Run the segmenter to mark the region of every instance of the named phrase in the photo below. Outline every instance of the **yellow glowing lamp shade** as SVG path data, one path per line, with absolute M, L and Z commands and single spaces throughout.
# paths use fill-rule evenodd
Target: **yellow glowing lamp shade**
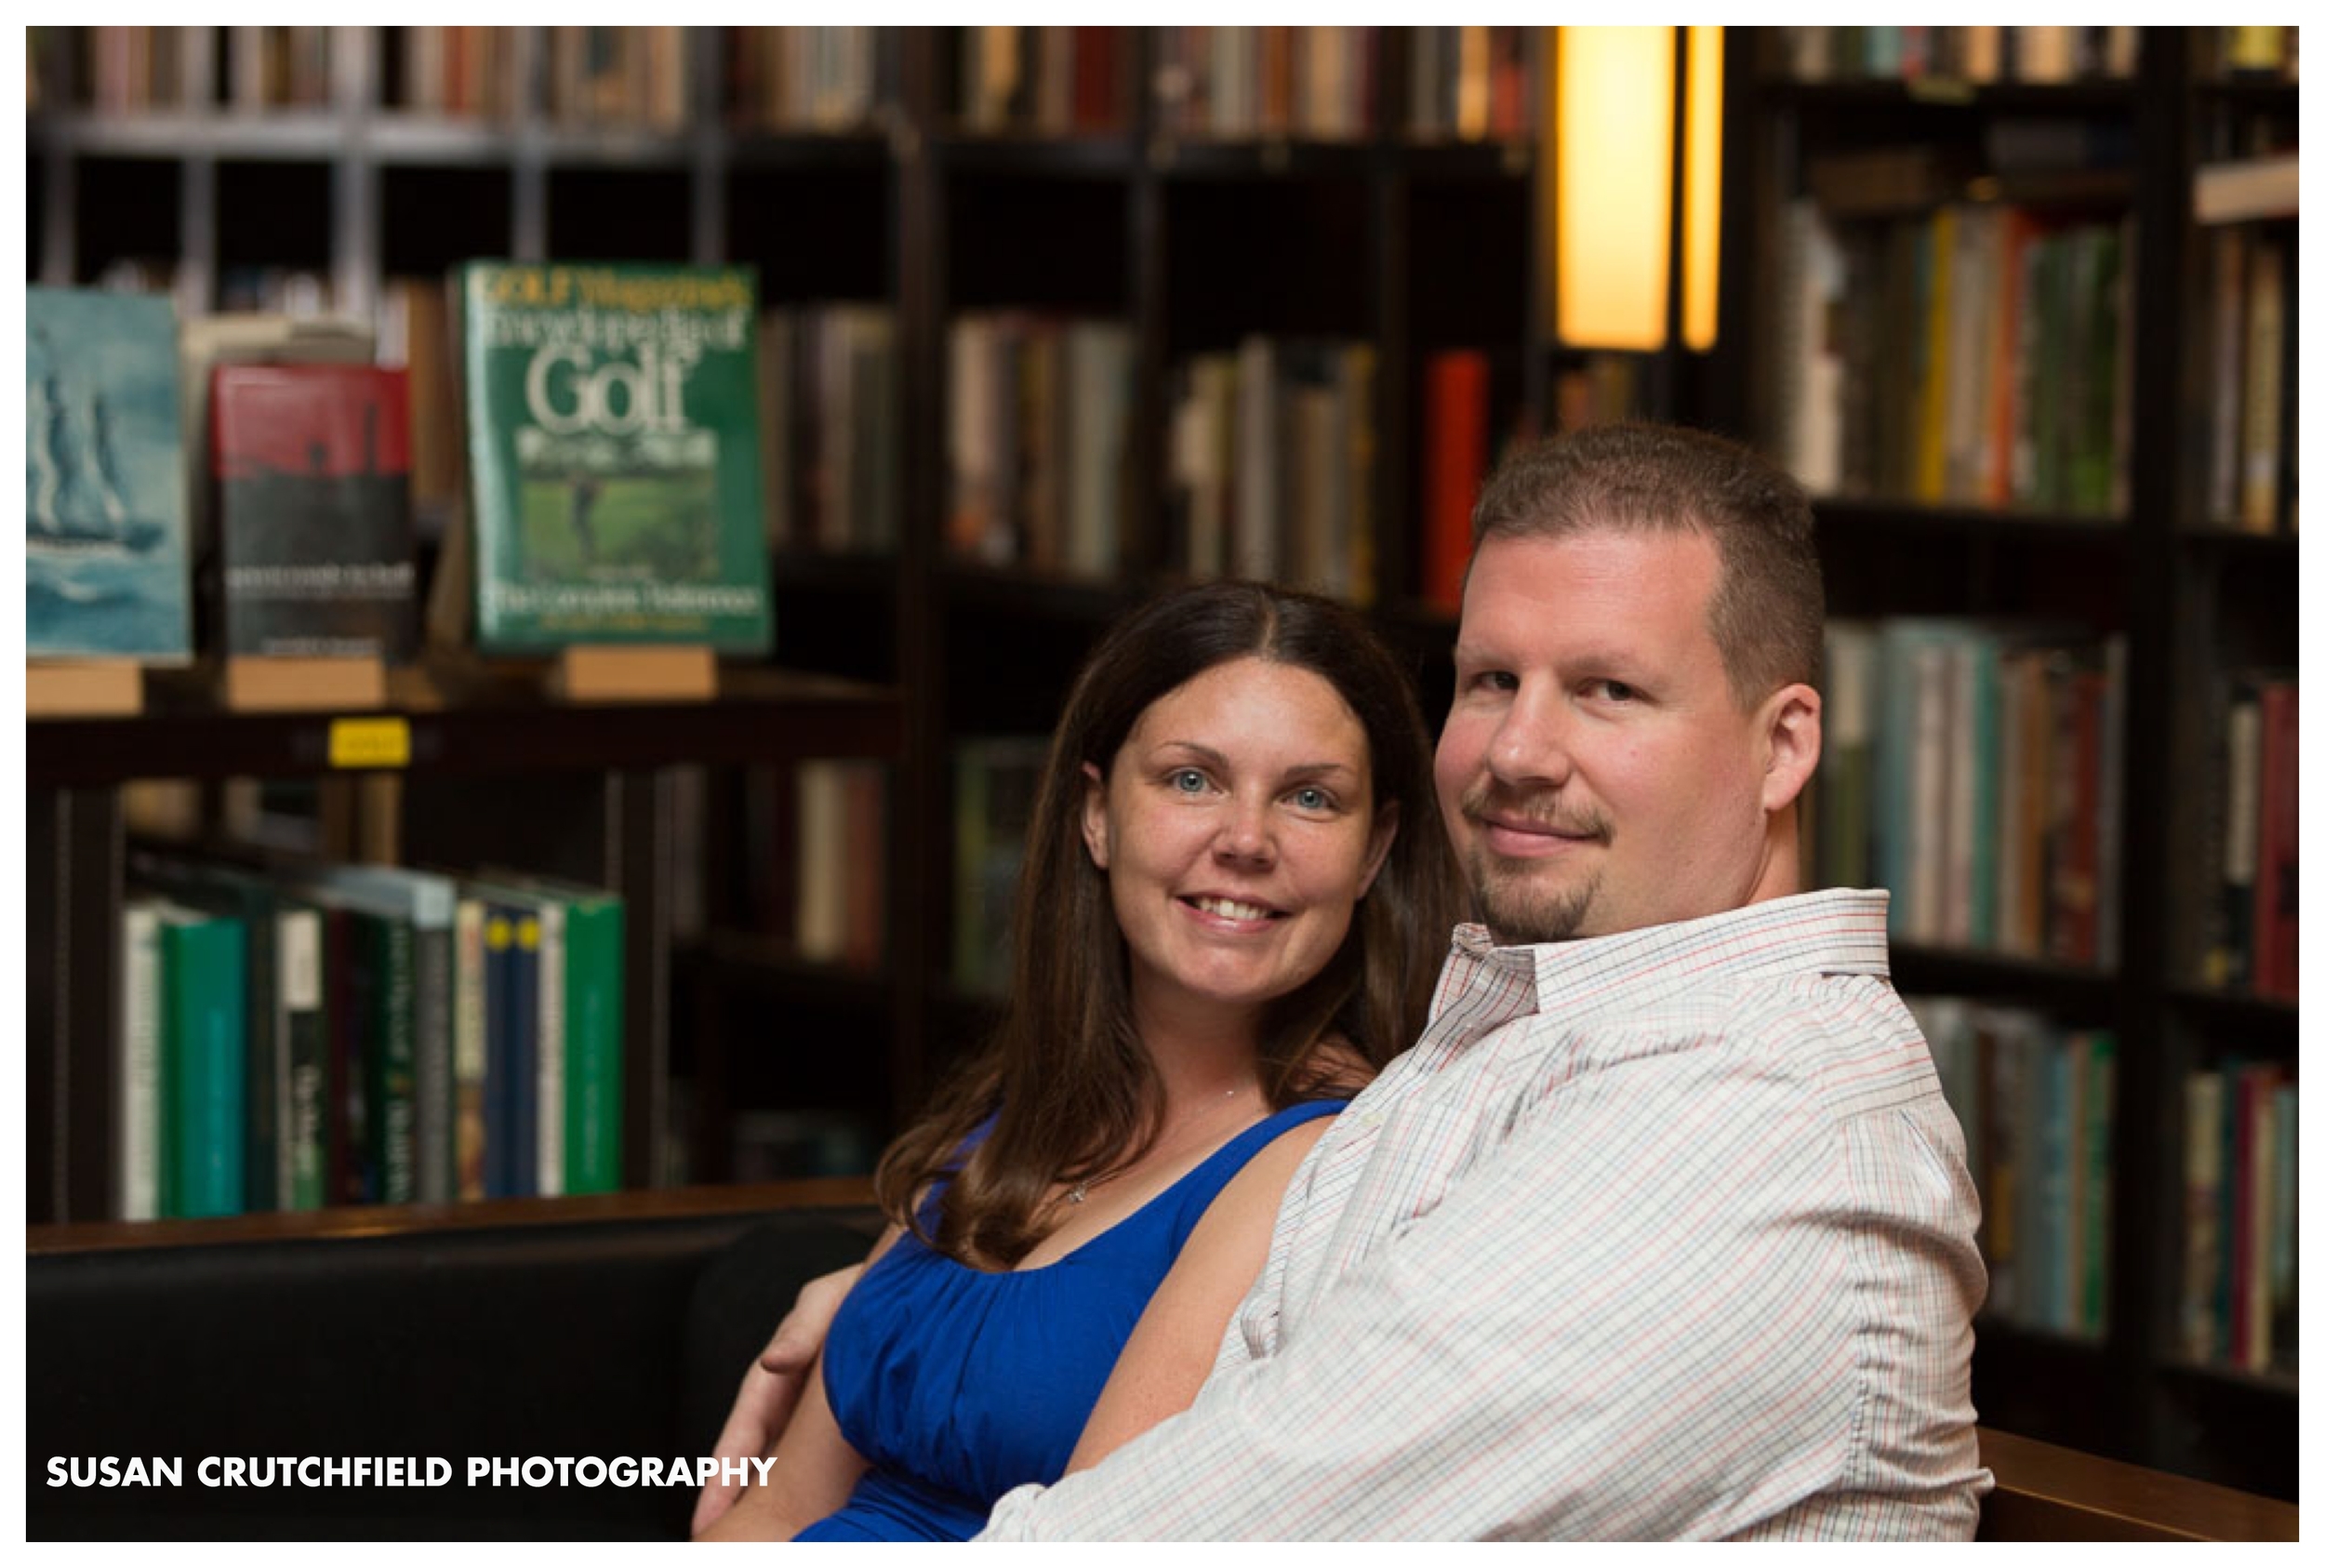
M 1676 30 L 1667 27 L 1561 27 L 1556 48 L 1557 339 L 1572 348 L 1654 352 L 1665 346 L 1671 274 L 1672 140 L 1675 133 Z M 1689 126 L 1682 215 L 1683 336 L 1692 348 L 1708 348 L 1716 334 L 1716 306 L 1720 29 L 1696 28 L 1690 37 Z

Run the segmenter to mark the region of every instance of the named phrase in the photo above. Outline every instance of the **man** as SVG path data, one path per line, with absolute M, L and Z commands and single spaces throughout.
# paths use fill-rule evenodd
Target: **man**
M 1651 426 L 1573 433 L 1507 462 L 1481 497 L 1437 777 L 1441 807 L 1484 923 L 1456 931 L 1426 1035 L 1335 1121 L 1287 1191 L 1268 1259 L 1196 1402 L 1088 1471 L 1003 1498 L 990 1537 L 1687 1536 L 1967 1538 L 1990 1478 L 1978 1467 L 1969 1392 L 1970 1323 L 1986 1284 L 1973 1242 L 1978 1203 L 1922 1041 L 1886 978 L 1885 894 L 1800 894 L 1796 801 L 1819 758 L 1822 595 L 1804 496 L 1787 477 L 1716 437 Z

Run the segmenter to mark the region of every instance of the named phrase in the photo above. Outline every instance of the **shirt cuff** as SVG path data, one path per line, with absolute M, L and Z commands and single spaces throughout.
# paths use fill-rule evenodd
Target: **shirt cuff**
M 1030 1540 L 1038 1538 L 1033 1526 L 1036 1508 L 1048 1489 L 1039 1484 L 1030 1483 L 1017 1487 L 1003 1495 L 995 1505 L 985 1528 L 973 1539 L 978 1541 Z

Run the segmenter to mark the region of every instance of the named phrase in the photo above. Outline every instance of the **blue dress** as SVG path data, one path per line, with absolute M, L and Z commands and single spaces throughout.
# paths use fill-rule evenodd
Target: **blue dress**
M 1140 1209 L 1049 1265 L 1006 1272 L 978 1271 L 935 1253 L 909 1231 L 857 1281 L 832 1323 L 822 1358 L 826 1390 L 842 1433 L 871 1466 L 843 1508 L 802 1531 L 800 1540 L 963 1540 L 981 1530 L 997 1498 L 1016 1485 L 1057 1480 L 1134 1326 L 1211 1202 L 1258 1150 L 1295 1126 L 1342 1109 L 1344 1100 L 1290 1106 L 1244 1130 Z

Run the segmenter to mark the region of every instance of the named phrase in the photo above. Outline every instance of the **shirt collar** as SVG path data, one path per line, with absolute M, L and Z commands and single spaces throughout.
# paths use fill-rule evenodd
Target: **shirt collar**
M 1453 969 L 1482 967 L 1531 982 L 1536 1010 L 1566 1017 L 1618 1002 L 1630 1008 L 1713 981 L 1789 974 L 1851 974 L 1888 977 L 1887 908 L 1890 895 L 1884 890 L 1832 889 L 1760 902 L 1720 914 L 1591 938 L 1523 946 L 1495 947 L 1481 924 L 1467 924 L 1455 930 Z

